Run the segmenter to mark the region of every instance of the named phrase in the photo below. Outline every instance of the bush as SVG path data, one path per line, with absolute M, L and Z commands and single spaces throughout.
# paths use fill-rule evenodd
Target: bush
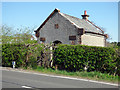
M 59 69 L 64 69 L 68 71 L 84 71 L 84 68 L 87 67 L 87 71 L 89 72 L 91 71 L 95 71 L 105 73 L 114 74 L 114 73 L 116 66 L 117 61 L 116 58 L 117 60 L 117 55 L 114 49 L 105 47 L 98 47 L 92 46 L 76 45 L 57 45 L 59 46 L 55 49 L 54 54 L 54 64 L 58 66 Z
M 19 43 L 15 43 L 13 44 L 2 44 L 2 66 L 11 67 L 12 65 L 12 61 L 16 61 L 16 67 L 25 67 L 32 66 L 33 68 L 33 63 L 30 62 L 34 62 L 30 60 L 32 59 L 37 61 L 37 57 L 41 55 L 42 54 L 40 54 L 43 48 L 42 45 L 38 44 L 25 44 Z
M 35 57 L 31 56 L 29 60 L 29 65 L 31 68 L 36 69 L 37 67 L 37 59 Z

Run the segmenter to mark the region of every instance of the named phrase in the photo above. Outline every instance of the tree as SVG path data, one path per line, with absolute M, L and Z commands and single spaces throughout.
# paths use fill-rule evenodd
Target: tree
M 31 33 L 35 30 L 33 28 L 25 27 L 20 26 L 22 27 L 20 28 L 15 29 L 12 27 L 10 27 L 6 25 L 3 25 L 1 29 L 2 33 L 0 34 L 2 37 L 2 41 L 3 45 L 5 43 L 27 43 L 32 41 L 32 42 L 34 41 L 30 39 L 33 38 L 33 34 Z

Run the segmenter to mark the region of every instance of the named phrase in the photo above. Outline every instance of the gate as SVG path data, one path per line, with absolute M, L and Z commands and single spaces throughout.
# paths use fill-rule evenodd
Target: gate
M 42 51 L 41 52 L 40 58 L 39 56 L 37 59 L 38 66 L 46 67 L 49 68 L 47 67 L 52 67 L 53 65 L 53 50 L 54 46 L 52 45 L 44 45 L 44 50 Z

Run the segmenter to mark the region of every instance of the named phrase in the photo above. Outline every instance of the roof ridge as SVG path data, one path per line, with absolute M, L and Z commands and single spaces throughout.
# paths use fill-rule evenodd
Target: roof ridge
M 56 8 L 54 10 L 47 18 L 40 26 L 37 30 L 33 31 L 35 32 L 39 31 L 45 24 L 45 23 L 50 19 L 51 15 L 52 17 L 55 12 L 58 12 L 59 14 L 60 10 Z
M 86 31 L 95 32 L 104 34 L 104 31 L 100 28 L 94 24 L 90 21 L 88 20 L 81 19 L 77 17 L 73 16 L 67 14 L 61 13 L 59 9 L 55 8 L 55 9 L 45 20 L 40 26 L 37 30 L 33 31 L 37 33 L 38 33 L 38 32 L 46 23 L 53 15 L 53 14 L 58 13 L 65 18 L 72 24 L 77 28 L 85 28 Z M 91 22 L 91 26 L 90 25 Z M 87 25 L 88 25 L 88 26 L 87 27 Z M 99 30 L 98 31 L 98 29 L 99 29 Z
M 97 28 L 103 33 L 105 32 L 101 29 L 101 28 L 94 24 L 89 20 L 85 20 L 87 21 L 93 25 L 93 26 Z M 63 13 L 61 13 L 68 16 L 74 18 L 81 20 L 83 19 L 81 19 L 76 17 Z M 70 21 L 76 25 L 76 24 L 69 19 L 69 21 Z M 68 19 L 67 16 L 66 18 Z M 78 26 L 78 25 L 77 24 L 77 26 Z
M 79 19 L 82 20 L 80 18 L 73 16 L 72 16 L 68 14 L 62 13 L 63 14 L 64 14 L 73 18 Z
M 64 14 L 65 13 L 60 13 L 59 11 L 59 13 L 68 20 L 71 22 L 69 23 L 71 23 L 77 27 L 77 28 L 81 28 L 80 27 L 68 18 L 65 16 L 64 15 Z M 65 14 L 66 15 L 71 16 L 69 17 L 74 17 L 67 14 Z M 75 16 L 75 18 L 76 18 L 76 17 Z

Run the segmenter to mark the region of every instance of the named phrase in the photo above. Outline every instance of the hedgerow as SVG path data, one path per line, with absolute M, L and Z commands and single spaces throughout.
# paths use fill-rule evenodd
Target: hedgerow
M 54 55 L 53 57 L 54 61 L 54 65 L 59 67 L 57 68 L 60 69 L 70 71 L 85 71 L 85 67 L 86 69 L 87 67 L 86 71 L 90 72 L 93 71 L 104 73 L 107 73 L 115 75 L 117 74 L 118 75 L 120 70 L 118 66 L 119 66 L 120 61 L 120 57 L 119 53 L 114 50 L 116 49 L 104 47 L 87 46 L 81 45 L 58 45 L 56 49 L 54 51 Z M 35 44 L 29 43 L 30 44 L 16 43 L 11 44 L 7 43 L 9 44 L 2 44 L 2 66 L 11 67 L 12 67 L 12 61 L 16 61 L 16 67 L 29 67 L 36 68 L 38 64 L 38 57 L 41 57 L 41 53 L 42 53 L 45 51 L 44 46 L 39 44 Z M 45 61 L 41 63 L 43 63 L 45 67 L 45 63 L 48 65 L 47 61 L 43 59 L 47 59 L 48 59 L 46 55 L 48 54 L 45 54 L 42 59 Z
M 9 44 L 2 44 L 2 66 L 11 67 L 12 65 L 12 61 L 16 61 L 16 67 L 29 67 L 27 66 L 33 67 L 37 67 L 34 65 L 37 65 L 37 56 L 38 58 L 41 54 L 41 52 L 43 48 L 43 46 L 39 44 L 29 44 L 15 43 L 11 44 L 7 43 Z
M 84 71 L 86 67 L 88 72 L 93 71 L 101 72 L 103 73 L 116 74 L 117 72 L 117 65 L 119 60 L 116 58 L 118 57 L 117 54 L 113 48 L 101 47 L 90 46 L 78 45 L 57 45 L 59 46 L 55 49 L 54 54 L 54 65 L 58 66 L 58 69 L 63 69 L 69 71 Z

